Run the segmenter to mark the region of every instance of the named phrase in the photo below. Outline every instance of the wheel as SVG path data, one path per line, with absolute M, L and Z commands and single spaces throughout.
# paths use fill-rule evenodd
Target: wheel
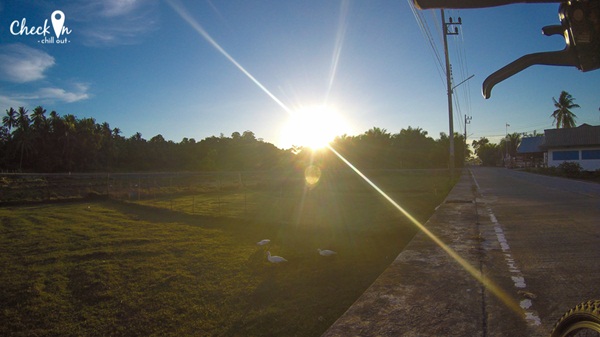
M 551 337 L 569 337 L 600 336 L 600 300 L 591 300 L 580 304 L 566 312 L 556 324 L 552 332 Z

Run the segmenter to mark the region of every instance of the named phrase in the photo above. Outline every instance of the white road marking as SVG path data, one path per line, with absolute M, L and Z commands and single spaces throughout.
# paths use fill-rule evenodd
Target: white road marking
M 510 272 L 516 275 L 510 277 L 513 281 L 515 288 L 520 289 L 526 289 L 527 285 L 524 276 L 518 267 L 516 261 L 512 255 L 511 250 L 505 235 L 501 224 L 497 219 L 489 205 L 486 205 L 486 209 L 493 226 L 496 237 L 504 254 L 504 256 L 509 272 Z M 538 315 L 534 310 L 530 310 L 533 304 L 532 300 L 528 299 L 520 302 L 520 306 L 525 310 L 525 319 L 529 325 L 537 326 L 541 325 L 541 320 Z
M 527 286 L 524 276 L 518 267 L 516 262 L 511 252 L 509 244 L 501 224 L 497 219 L 490 206 L 485 203 L 485 208 L 493 225 L 494 232 L 496 233 L 496 237 L 504 254 L 504 256 L 509 272 L 515 275 L 510 277 L 512 278 L 515 288 L 522 290 L 526 288 Z M 528 324 L 533 326 L 537 326 L 541 325 L 541 320 L 538 315 L 534 310 L 530 310 L 533 305 L 532 299 L 525 299 L 520 302 L 521 307 L 525 313 L 525 319 Z M 470 173 L 477 188 L 481 195 L 480 187 L 472 172 Z

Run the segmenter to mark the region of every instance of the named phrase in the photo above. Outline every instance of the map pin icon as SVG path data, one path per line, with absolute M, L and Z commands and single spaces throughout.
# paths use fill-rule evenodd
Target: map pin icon
M 64 27 L 65 16 L 63 12 L 59 10 L 55 10 L 52 14 L 51 16 L 52 24 L 57 40 L 60 36 L 62 31 L 63 25 Z

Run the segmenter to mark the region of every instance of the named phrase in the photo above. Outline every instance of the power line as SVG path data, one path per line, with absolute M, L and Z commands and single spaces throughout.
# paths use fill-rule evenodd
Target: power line
M 430 47 L 433 56 L 435 61 L 437 61 L 436 66 L 440 79 L 445 87 L 445 82 L 443 74 L 445 72 L 442 60 L 433 38 L 427 22 L 423 17 L 419 11 L 415 8 L 412 0 L 407 0 L 413 14 L 425 41 Z
M 461 74 L 462 78 L 466 78 L 470 74 L 469 70 L 466 50 L 465 45 L 466 45 L 465 40 L 465 31 L 461 25 L 460 30 L 461 34 L 459 34 L 460 38 L 460 42 L 457 49 L 459 56 L 459 64 L 461 68 Z M 465 115 L 472 115 L 471 104 L 471 94 L 470 83 L 466 83 L 466 90 L 463 91 L 463 98 L 466 106 L 466 110 Z M 458 15 L 460 18 L 460 11 L 458 11 Z
M 413 14 L 421 32 L 422 36 L 430 47 L 433 56 L 436 62 L 436 68 L 445 88 L 446 87 L 445 78 L 447 69 L 442 61 L 441 54 L 435 42 L 434 36 L 431 32 L 430 25 L 423 15 L 424 11 L 420 11 L 416 9 L 412 0 L 407 0 Z M 450 88 L 446 88 L 450 92 L 453 99 L 453 105 L 458 113 L 453 115 L 452 122 L 456 123 L 463 134 L 465 129 L 463 110 L 460 97 L 454 90 L 453 83 Z M 458 61 L 459 78 L 467 78 L 468 69 L 466 60 L 464 44 L 464 37 L 460 40 L 455 38 L 454 41 L 458 46 L 455 50 L 455 54 Z M 458 23 L 443 23 L 444 27 L 440 25 L 439 20 L 434 11 L 430 11 L 435 28 L 435 31 L 439 33 L 439 37 L 442 41 L 448 35 L 457 35 L 454 33 L 445 34 L 449 25 L 460 26 L 460 18 Z M 470 100 L 470 90 L 468 86 L 462 95 L 462 99 L 465 103 L 467 111 L 470 112 L 471 103 Z M 453 75 L 451 72 L 451 82 L 453 82 Z M 453 71 L 452 66 L 449 71 Z

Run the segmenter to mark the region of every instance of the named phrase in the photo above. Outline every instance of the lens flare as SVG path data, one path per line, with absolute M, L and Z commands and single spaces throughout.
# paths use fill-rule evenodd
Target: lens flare
M 313 186 L 317 185 L 320 180 L 321 176 L 321 171 L 319 167 L 315 165 L 310 165 L 304 170 L 305 180 L 306 184 L 310 187 L 315 187 Z
M 466 271 L 499 299 L 510 309 L 524 318 L 524 311 L 516 301 L 502 289 L 491 280 L 483 275 L 480 271 L 471 265 L 457 253 L 442 241 L 402 207 L 398 204 L 374 183 L 333 148 L 330 146 L 326 147 L 331 151 L 366 182 L 407 218 L 460 265 Z
M 481 272 L 471 265 L 431 232 L 362 173 L 340 154 L 328 144 L 324 146 L 330 150 L 341 160 L 407 218 L 450 256 L 455 260 L 470 274 L 488 290 L 499 299 L 510 309 L 525 318 L 525 314 L 523 310 L 515 300 L 488 278 L 481 274 Z M 184 8 L 178 0 L 169 0 L 168 3 L 179 16 L 183 19 L 200 35 L 224 56 L 228 60 L 235 66 L 290 115 L 294 112 L 274 95 L 222 48 Z M 341 26 L 338 35 L 341 38 L 336 47 L 328 91 L 331 90 L 331 86 L 337 70 L 337 64 L 341 50 L 341 42 L 345 33 L 345 28 Z M 309 176 L 305 171 L 307 184 L 309 184 L 309 180 L 316 183 L 320 180 L 320 174 L 317 175 L 312 168 Z M 347 4 L 345 1 L 342 7 L 343 11 L 347 11 Z M 345 12 L 342 17 L 346 18 Z

